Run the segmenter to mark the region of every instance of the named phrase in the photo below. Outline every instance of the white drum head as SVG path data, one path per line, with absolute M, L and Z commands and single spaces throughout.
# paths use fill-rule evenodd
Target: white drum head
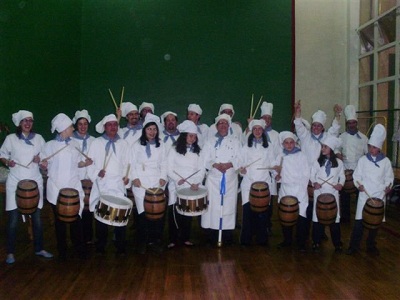
M 101 195 L 100 198 L 100 202 L 101 202 L 109 206 L 117 208 L 126 209 L 132 208 L 132 202 L 129 198 L 123 197 L 118 197 L 110 195 Z
M 188 187 L 182 188 L 177 190 L 177 197 L 189 200 L 195 200 L 201 198 L 203 198 L 207 196 L 207 189 L 203 186 L 199 186 L 199 189 L 197 190 L 193 190 Z

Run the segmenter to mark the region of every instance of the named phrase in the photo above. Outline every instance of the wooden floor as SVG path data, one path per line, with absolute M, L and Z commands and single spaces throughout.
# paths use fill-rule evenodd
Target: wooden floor
M 200 229 L 196 226 L 192 235 L 200 244 L 192 248 L 179 247 L 159 255 L 151 253 L 140 255 L 134 252 L 133 236 L 134 230 L 129 228 L 129 247 L 126 257 L 115 257 L 113 245 L 109 245 L 106 255 L 100 256 L 92 249 L 87 260 L 72 258 L 65 262 L 42 259 L 33 255 L 33 247 L 26 230 L 26 224 L 20 223 L 15 264 L 10 266 L 5 264 L 5 212 L 0 214 L 0 225 L 2 232 L 0 236 L 0 299 L 267 299 L 399 299 L 400 291 L 400 209 L 392 205 L 388 207 L 388 219 L 386 224 L 382 226 L 378 236 L 378 247 L 381 253 L 379 257 L 372 257 L 364 251 L 354 256 L 335 254 L 330 241 L 324 242 L 322 252 L 314 253 L 310 250 L 306 253 L 300 253 L 293 249 L 278 250 L 276 246 L 281 240 L 281 231 L 275 213 L 273 232 L 269 248 L 256 246 L 244 247 L 237 245 L 220 248 L 204 245 Z M 56 254 L 55 235 L 48 203 L 43 210 L 43 219 L 45 230 L 45 249 Z M 346 248 L 349 241 L 351 225 L 342 225 L 342 239 Z M 4 211 L 3 200 L 0 207 Z

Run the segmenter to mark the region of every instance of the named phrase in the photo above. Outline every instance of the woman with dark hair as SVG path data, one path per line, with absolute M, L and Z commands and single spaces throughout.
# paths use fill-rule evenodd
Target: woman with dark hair
M 18 183 L 22 180 L 31 180 L 36 182 L 39 195 L 38 207 L 31 215 L 33 226 L 34 250 L 36 255 L 49 258 L 54 256 L 43 249 L 43 236 L 42 223 L 40 217 L 43 204 L 43 179 L 40 173 L 38 164 L 40 160 L 39 154 L 45 142 L 42 136 L 33 132 L 33 125 L 34 121 L 32 112 L 21 110 L 12 115 L 12 120 L 17 128 L 15 134 L 11 134 L 7 136 L 0 150 L 0 159 L 10 170 L 6 184 L 6 204 L 5 208 L 8 216 L 7 229 L 7 251 L 6 264 L 13 264 L 15 261 L 15 247 L 18 218 L 20 214 L 17 208 L 16 193 Z
M 205 174 L 204 161 L 197 139 L 197 127 L 191 120 L 186 120 L 177 126 L 180 134 L 174 146 L 168 153 L 168 171 L 169 185 L 174 185 L 175 195 L 184 189 L 195 198 Z M 175 205 L 171 205 L 168 210 L 169 230 L 169 241 L 168 248 L 173 248 L 177 243 L 181 243 L 189 247 L 194 245 L 190 240 L 191 226 L 192 218 L 190 215 L 194 215 L 198 212 L 189 212 L 186 214 L 183 209 L 179 209 L 179 213 L 175 213 Z M 193 175 L 190 179 L 183 179 Z M 205 191 L 204 186 L 200 191 Z
M 132 192 L 133 192 L 138 213 L 137 235 L 138 243 L 138 253 L 145 254 L 148 244 L 153 251 L 159 253 L 163 251 L 162 241 L 164 217 L 153 220 L 146 219 L 144 208 L 144 200 L 146 192 L 151 188 L 158 190 L 164 190 L 167 181 L 167 164 L 165 147 L 163 143 L 160 144 L 159 133 L 161 125 L 158 117 L 150 113 L 148 113 L 143 124 L 142 134 L 138 142 L 133 145 L 130 162 L 132 167 L 131 170 L 132 185 Z
M 272 146 L 269 145 L 267 138 L 264 132 L 265 126 L 265 121 L 262 119 L 258 120 L 252 120 L 249 125 L 251 133 L 248 138 L 247 144 L 242 149 L 241 155 L 244 167 L 240 168 L 240 173 L 243 177 L 241 184 L 241 190 L 243 213 L 240 241 L 241 245 L 251 245 L 253 234 L 256 234 L 256 243 L 259 245 L 268 245 L 267 219 L 269 206 L 267 205 L 266 210 L 261 212 L 256 212 L 252 210 L 249 200 L 252 185 L 256 182 L 263 182 L 258 184 L 264 188 L 268 188 L 267 194 L 270 198 L 269 186 L 272 182 L 270 172 L 264 168 L 272 165 L 275 160 Z
M 319 251 L 321 241 L 324 231 L 324 224 L 321 223 L 317 216 L 317 199 L 322 194 L 329 194 L 320 197 L 329 197 L 333 196 L 336 202 L 338 210 L 337 216 L 332 224 L 330 224 L 330 230 L 332 242 L 334 245 L 336 254 L 342 252 L 342 247 L 340 227 L 339 192 L 342 188 L 345 181 L 345 175 L 342 161 L 337 158 L 333 150 L 339 147 L 341 143 L 339 139 L 333 136 L 327 136 L 322 142 L 320 155 L 318 159 L 312 166 L 310 179 L 314 187 L 314 193 L 313 214 L 312 218 L 313 224 L 312 236 L 313 242 L 313 251 Z
M 87 158 L 88 151 L 91 144 L 95 139 L 94 137 L 89 135 L 88 131 L 91 118 L 87 110 L 78 110 L 72 120 L 74 125 L 74 130 L 72 138 L 79 143 L 79 149 L 81 153 L 81 161 L 78 165 L 79 169 L 79 176 L 85 193 L 85 207 L 82 213 L 82 217 L 83 237 L 85 243 L 89 244 L 93 244 L 93 212 L 90 212 L 89 207 L 89 195 L 86 195 L 89 192 L 90 193 L 92 183 L 88 176 L 88 170 L 87 166 L 91 165 L 93 162 L 91 159 Z

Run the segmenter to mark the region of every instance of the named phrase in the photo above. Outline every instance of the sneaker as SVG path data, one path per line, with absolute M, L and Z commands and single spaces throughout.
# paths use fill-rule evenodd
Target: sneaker
M 15 259 L 13 254 L 8 254 L 6 258 L 6 264 L 11 264 L 15 263 Z
M 173 244 L 172 242 L 168 244 L 167 247 L 169 249 L 171 249 L 175 247 L 176 246 L 174 242 Z
M 45 250 L 42 250 L 38 252 L 35 252 L 36 255 L 39 256 L 43 257 L 48 259 L 53 258 L 53 254 L 50 253 Z

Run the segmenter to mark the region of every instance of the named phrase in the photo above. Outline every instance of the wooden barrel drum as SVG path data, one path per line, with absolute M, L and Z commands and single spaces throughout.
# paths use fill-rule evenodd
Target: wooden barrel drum
M 346 176 L 345 182 L 343 187 L 343 191 L 349 194 L 354 193 L 358 190 L 357 189 L 354 184 L 353 177 L 353 173 L 354 171 L 350 169 L 346 169 L 348 170 L 345 170 L 345 178 Z
M 83 179 L 85 180 L 81 180 L 82 187 L 84 192 L 84 211 L 88 211 L 89 209 L 89 202 L 90 194 L 92 189 L 92 185 L 93 185 L 92 181 L 88 179 Z
M 278 212 L 282 227 L 283 226 L 292 226 L 296 224 L 297 222 L 298 217 L 299 213 L 299 205 L 298 200 L 296 197 L 292 196 L 285 196 L 280 199 Z
M 267 209 L 269 205 L 271 197 L 268 184 L 265 182 L 257 181 L 259 182 L 254 182 L 251 186 L 249 198 L 250 206 L 252 211 L 259 213 L 265 212 Z
M 371 229 L 376 229 L 379 227 L 383 220 L 384 216 L 384 203 L 381 199 L 373 197 L 374 198 L 369 198 L 366 202 L 363 209 L 362 216 L 363 224 L 366 228 Z
M 37 183 L 33 180 L 22 180 L 18 182 L 16 193 L 16 200 L 18 209 L 20 213 L 28 215 L 33 213 L 36 211 L 39 201 L 39 192 Z
M 337 203 L 335 198 L 333 194 L 327 193 L 321 193 L 317 198 L 316 209 L 316 213 L 318 220 L 318 222 L 325 225 L 329 225 L 335 222 L 336 220 L 338 210 Z
M 164 192 L 164 190 L 160 188 L 151 188 L 146 190 L 144 201 L 144 205 L 145 215 L 149 220 L 157 220 L 163 217 L 164 214 L 166 209 L 166 200 Z
M 75 189 L 69 188 L 60 189 L 57 201 L 56 209 L 58 218 L 62 221 L 67 223 L 72 222 L 78 219 L 78 217 L 80 206 L 79 192 Z

